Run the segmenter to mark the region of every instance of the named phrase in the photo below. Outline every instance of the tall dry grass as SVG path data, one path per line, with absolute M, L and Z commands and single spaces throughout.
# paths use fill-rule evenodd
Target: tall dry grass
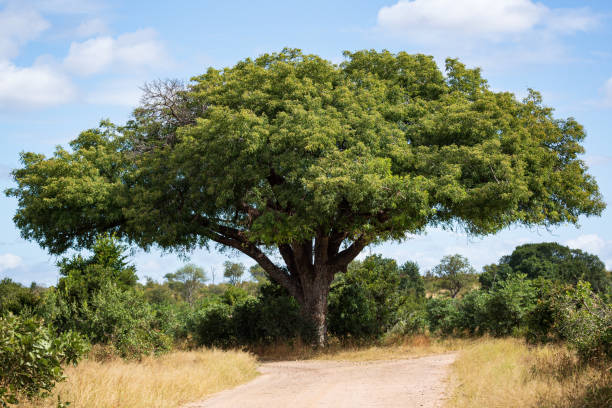
M 148 357 L 139 362 L 129 362 L 117 359 L 101 362 L 90 359 L 83 360 L 77 367 L 68 367 L 65 372 L 68 380 L 58 384 L 54 391 L 54 395 L 45 401 L 20 405 L 27 408 L 55 407 L 58 394 L 62 401 L 71 401 L 71 407 L 80 408 L 167 408 L 178 407 L 188 402 L 195 401 L 213 393 L 232 387 L 256 377 L 256 360 L 254 356 L 240 351 L 225 351 L 204 349 L 196 351 L 184 351 L 174 352 L 158 357 Z
M 454 389 L 451 397 L 447 402 L 446 408 L 489 407 L 493 408 L 520 407 L 597 408 L 612 407 L 612 377 L 607 367 L 587 366 L 581 365 L 574 353 L 562 345 L 528 346 L 524 341 L 512 338 L 498 339 L 486 339 L 486 338 L 464 349 L 454 364 L 451 382 Z

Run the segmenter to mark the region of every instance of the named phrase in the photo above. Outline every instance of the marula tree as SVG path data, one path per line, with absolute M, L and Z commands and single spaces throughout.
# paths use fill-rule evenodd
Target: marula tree
M 124 127 L 105 122 L 98 128 L 84 131 L 70 145 L 70 151 L 59 147 L 52 157 L 27 152 L 22 155 L 23 167 L 12 172 L 17 185 L 6 192 L 19 200 L 14 220 L 25 238 L 34 240 L 53 253 L 89 245 L 100 232 L 109 231 L 140 247 L 187 251 L 214 243 L 240 251 L 255 260 L 272 279 L 286 288 L 317 327 L 318 343 L 325 343 L 327 298 L 331 281 L 370 243 L 403 239 L 407 233 L 422 233 L 428 225 L 459 228 L 471 234 L 489 234 L 513 224 L 550 226 L 567 222 L 576 223 L 580 214 L 598 215 L 604 207 L 595 182 L 579 158 L 584 130 L 574 119 L 554 119 L 551 109 L 542 105 L 540 95 L 532 91 L 524 101 L 517 101 L 512 93 L 491 91 L 477 69 L 468 69 L 456 60 L 447 59 L 445 76 L 430 56 L 371 51 L 345 52 L 345 61 L 338 65 L 292 48 L 241 61 L 231 68 L 209 70 L 185 86 L 173 80 L 147 85 L 143 102 Z

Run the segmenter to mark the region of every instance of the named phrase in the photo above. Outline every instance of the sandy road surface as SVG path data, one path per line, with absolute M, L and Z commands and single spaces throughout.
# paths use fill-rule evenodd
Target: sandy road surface
M 454 361 L 456 354 L 451 353 L 411 359 L 370 362 L 303 361 L 268 363 L 262 365 L 259 370 L 262 374 L 253 381 L 235 388 L 216 394 L 205 400 L 187 405 L 185 408 L 289 408 L 339 407 L 440 407 L 446 393 L 448 366 Z

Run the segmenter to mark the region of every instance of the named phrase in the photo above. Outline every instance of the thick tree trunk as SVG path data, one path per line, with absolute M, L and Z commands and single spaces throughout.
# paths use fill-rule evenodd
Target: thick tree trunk
M 314 281 L 309 285 L 303 286 L 303 298 L 301 302 L 302 314 L 304 318 L 310 321 L 313 325 L 315 338 L 314 339 L 316 345 L 320 347 L 327 345 L 327 308 L 328 296 L 330 288 L 330 281 L 324 276 L 315 276 Z

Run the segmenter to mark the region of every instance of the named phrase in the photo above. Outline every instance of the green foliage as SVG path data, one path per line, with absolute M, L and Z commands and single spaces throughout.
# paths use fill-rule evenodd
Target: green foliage
M 569 291 L 560 303 L 557 313 L 558 329 L 571 346 L 575 348 L 583 359 L 588 361 L 604 358 L 612 361 L 612 306 L 604 302 L 597 294 L 593 293 L 588 282 L 579 282 L 575 289 Z
M 63 258 L 58 264 L 60 277 L 57 288 L 67 302 L 81 305 L 89 300 L 109 281 L 124 289 L 134 287 L 138 279 L 135 272 L 135 268 L 127 263 L 127 256 L 123 254 L 127 249 L 112 235 L 99 235 L 91 248 L 93 253 L 91 257 L 87 258 L 77 255 L 70 258 Z
M 490 234 L 514 224 L 550 226 L 577 222 L 580 215 L 600 215 L 605 207 L 596 183 L 581 159 L 584 128 L 572 118 L 558 120 L 536 91 L 520 102 L 512 93 L 492 91 L 478 69 L 469 69 L 455 59 L 446 60 L 445 75 L 430 55 L 368 51 L 344 52 L 345 60 L 340 65 L 292 48 L 246 60 L 221 70 L 210 68 L 185 88 L 169 87 L 167 93 L 150 92 L 124 127 L 105 121 L 97 128 L 84 131 L 70 143 L 70 151 L 59 146 L 52 157 L 24 151 L 21 156 L 22 167 L 12 172 L 16 185 L 5 192 L 18 200 L 14 221 L 25 239 L 32 239 L 54 254 L 90 246 L 100 233 L 111 231 L 118 237 L 147 249 L 154 245 L 171 250 L 190 250 L 216 243 L 238 250 L 255 260 L 281 285 L 319 317 L 326 312 L 309 308 L 328 291 L 334 273 L 343 271 L 367 244 L 405 237 L 407 233 L 423 232 L 427 226 L 460 226 L 472 234 Z M 286 265 L 276 265 L 267 255 L 272 249 L 281 252 Z M 77 280 L 71 287 L 88 287 Z
M 449 291 L 451 297 L 454 298 L 462 289 L 466 288 L 473 279 L 469 279 L 476 273 L 474 269 L 466 258 L 458 254 L 453 255 L 448 255 L 443 257 L 439 265 L 433 268 L 432 273 L 439 278 L 439 284 L 441 288 Z
M 480 280 L 483 287 L 489 288 L 497 281 L 506 279 L 509 275 L 522 273 L 526 275 L 528 279 L 535 279 L 539 277 L 574 285 L 580 280 L 589 282 L 595 292 L 603 294 L 612 292 L 612 281 L 606 270 L 603 262 L 595 255 L 584 252 L 578 249 L 574 249 L 555 243 L 539 243 L 537 244 L 527 244 L 517 247 L 512 254 L 501 258 L 498 265 L 492 265 L 485 267 L 485 271 L 481 276 Z
M 242 263 L 235 263 L 227 260 L 224 264 L 224 277 L 228 279 L 231 285 L 236 285 L 240 283 L 241 279 L 245 272 L 246 268 Z
M 90 303 L 83 306 L 83 323 L 80 331 L 88 336 L 92 343 L 110 345 L 122 358 L 139 358 L 143 355 L 165 352 L 171 348 L 172 340 L 168 335 L 155 328 L 156 324 L 154 311 L 141 294 L 132 290 L 124 290 L 109 282 L 102 287 L 99 291 L 95 293 Z
M 470 292 L 461 298 L 450 298 L 441 297 L 428 300 L 426 308 L 430 330 L 445 335 L 481 334 L 488 333 L 495 336 L 501 336 L 515 334 L 522 330 L 526 330 L 528 317 L 535 307 L 537 291 L 532 281 L 527 280 L 524 275 L 518 274 L 498 284 L 491 291 L 475 290 Z
M 0 281 L 0 316 L 10 313 L 17 315 L 26 314 L 30 313 L 38 307 L 41 300 L 43 289 L 37 286 L 34 282 L 29 289 L 16 282 L 14 282 L 9 278 L 5 278 Z
M 251 297 L 239 288 L 229 286 L 226 292 L 218 301 L 214 301 L 204 305 L 195 311 L 188 324 L 189 329 L 198 345 L 212 346 L 225 348 L 243 345 L 266 344 L 290 340 L 300 337 L 305 340 L 310 339 L 312 328 L 300 313 L 300 308 L 295 299 L 288 295 L 285 289 L 275 284 L 266 284 L 261 287 L 258 297 Z M 240 291 L 240 296 L 234 296 Z
M 0 318 L 0 406 L 5 407 L 19 402 L 17 398 L 22 396 L 26 398 L 44 397 L 48 395 L 56 383 L 63 380 L 63 365 L 68 364 L 76 364 L 82 355 L 87 351 L 88 345 L 77 333 L 68 332 L 58 336 L 36 319 L 32 318 L 18 317 L 8 314 Z
M 249 273 L 255 281 L 259 284 L 266 284 L 270 282 L 269 276 L 268 275 L 264 269 L 258 264 L 253 264 L 249 269 Z
M 415 316 L 411 313 L 421 308 L 424 297 L 424 285 L 416 264 L 408 262 L 399 268 L 394 260 L 377 255 L 367 256 L 364 261 L 355 261 L 350 264 L 346 273 L 337 275 L 336 280 L 332 285 L 329 297 L 329 331 L 336 336 L 360 338 L 376 337 L 387 331 L 401 320 L 405 319 L 404 326 L 413 327 Z
M 531 281 L 527 280 L 525 275 L 521 274 L 517 274 L 502 282 L 489 293 L 489 297 L 486 307 L 488 316 L 487 323 L 487 328 L 490 333 L 496 336 L 500 336 L 512 334 L 514 330 L 523 326 L 527 317 L 532 311 L 535 305 L 537 292 L 535 286 Z
M 458 327 L 459 313 L 457 306 L 457 302 L 453 298 L 440 297 L 429 299 L 426 305 L 426 313 L 430 331 L 434 333 L 440 333 L 444 335 L 448 335 L 453 334 Z
M 167 281 L 169 288 L 181 294 L 181 295 L 189 304 L 193 304 L 198 291 L 208 279 L 203 269 L 192 264 L 187 264 L 174 273 L 169 273 L 164 276 Z

